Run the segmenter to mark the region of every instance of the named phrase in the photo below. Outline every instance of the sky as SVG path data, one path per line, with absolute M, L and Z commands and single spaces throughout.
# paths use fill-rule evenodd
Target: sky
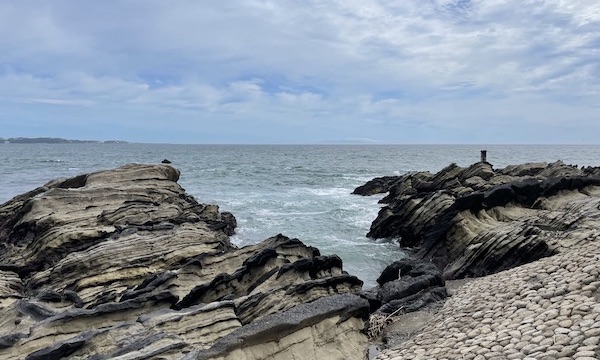
M 59 137 L 74 139 L 164 143 L 317 144 L 344 143 L 379 144 L 600 144 L 600 2 L 596 0 L 367 0 L 229 0 L 225 1 L 179 0 L 21 0 L 0 2 L 0 137 Z

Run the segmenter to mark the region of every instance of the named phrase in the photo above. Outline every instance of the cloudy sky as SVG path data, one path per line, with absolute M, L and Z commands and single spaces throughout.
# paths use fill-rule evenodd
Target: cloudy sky
M 589 143 L 600 144 L 600 2 L 596 0 L 343 0 L 211 1 L 189 0 L 52 0 L 0 1 L 0 137 L 41 136 L 102 140 L 115 139 L 139 142 L 187 143 Z

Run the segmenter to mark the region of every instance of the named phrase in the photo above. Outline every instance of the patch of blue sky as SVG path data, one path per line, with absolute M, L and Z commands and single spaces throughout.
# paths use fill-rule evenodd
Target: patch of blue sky
M 444 84 L 436 88 L 417 89 L 415 88 L 408 89 L 408 88 L 394 90 L 378 91 L 371 92 L 371 100 L 376 101 L 395 100 L 413 103 L 427 102 L 436 97 L 445 97 L 450 94 L 453 96 L 460 96 L 466 98 L 470 98 L 482 96 L 487 96 L 492 94 L 492 88 L 479 86 L 473 81 L 466 80 L 454 82 Z
M 600 61 L 597 60 L 600 58 L 600 31 L 597 31 L 596 37 L 588 40 L 583 44 L 579 48 L 582 56 L 591 58 L 596 60 L 594 64 L 600 65 Z M 600 26 L 597 27 L 600 29 Z
M 414 98 L 418 98 L 421 96 L 414 96 L 416 95 L 403 90 L 390 90 L 388 91 L 380 91 L 371 93 L 371 98 L 373 101 L 394 100 L 409 100 Z
M 447 83 L 445 84 L 436 91 L 441 92 L 459 92 L 461 95 L 471 97 L 481 95 L 485 95 L 489 93 L 490 89 L 482 87 L 478 87 L 476 83 L 472 81 L 464 80 L 466 81 L 462 81 Z
M 375 40 L 365 44 L 364 53 L 368 53 L 370 56 L 375 55 L 383 59 L 392 59 L 399 62 L 408 59 L 412 56 L 408 54 L 400 47 L 392 46 L 388 44 Z
M 447 18 L 453 20 L 457 22 L 466 22 L 470 21 L 470 13 L 473 7 L 473 4 L 471 0 L 456 0 L 448 2 L 442 2 L 441 7 L 438 0 L 430 0 L 440 13 L 445 14 Z
M 14 62 L 2 61 L 0 59 L 0 71 L 0 75 L 12 74 L 19 73 L 23 73 L 26 71 L 26 67 L 22 66 L 20 63 Z M 0 52 L 0 58 L 1 59 L 2 58 L 2 54 Z
M 0 60 L 0 74 L 26 74 L 38 78 L 50 78 L 55 76 L 56 71 L 52 66 L 53 61 L 61 63 L 58 59 L 48 56 L 42 60 L 20 61 L 4 61 Z M 2 55 L 0 52 L 0 59 L 2 59 Z
M 323 79 L 312 78 L 314 79 L 306 78 L 295 80 L 281 74 L 262 72 L 247 72 L 242 75 L 237 77 L 234 81 L 255 83 L 259 85 L 262 91 L 268 94 L 274 94 L 284 92 L 296 94 L 303 93 L 311 93 L 319 95 L 325 95 Z
M 457 15 L 459 18 L 465 15 L 473 9 L 473 4 L 471 0 L 457 0 L 446 3 L 443 7 L 447 13 Z
M 138 79 L 149 86 L 152 89 L 156 89 L 165 88 L 181 84 L 182 80 L 180 76 L 176 76 L 174 73 L 160 72 L 145 72 L 137 75 Z

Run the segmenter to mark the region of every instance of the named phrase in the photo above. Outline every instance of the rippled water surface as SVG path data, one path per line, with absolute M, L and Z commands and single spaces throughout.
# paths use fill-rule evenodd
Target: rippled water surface
M 554 146 L 396 145 L 308 145 L 304 146 L 284 145 L 170 145 L 148 144 L 0 144 L 0 153 L 2 157 L 0 176 L 0 202 L 6 201 L 18 194 L 32 189 L 58 177 L 68 177 L 91 171 L 111 168 L 127 163 L 157 163 L 166 158 L 182 171 L 180 184 L 201 202 L 218 204 L 222 210 L 233 212 L 238 220 L 237 234 L 233 239 L 236 244 L 245 246 L 279 233 L 298 238 L 308 244 L 317 247 L 325 254 L 338 254 L 344 261 L 345 270 L 358 276 L 370 287 L 385 265 L 403 256 L 393 241 L 376 241 L 364 237 L 379 209 L 377 201 L 381 197 L 361 197 L 350 194 L 354 188 L 377 176 L 400 174 L 422 170 L 437 171 L 452 162 L 466 166 L 479 160 L 480 149 L 488 149 L 488 160 L 497 168 L 511 164 L 534 161 L 552 162 L 561 159 L 564 163 L 600 166 L 600 146 Z

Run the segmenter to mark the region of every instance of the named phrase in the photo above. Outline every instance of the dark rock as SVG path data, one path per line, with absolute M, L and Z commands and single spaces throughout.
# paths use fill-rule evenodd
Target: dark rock
M 231 236 L 235 234 L 235 230 L 237 226 L 237 221 L 233 214 L 229 212 L 222 212 L 221 215 L 221 220 L 225 225 L 223 232 L 224 231 L 226 235 Z
M 34 320 L 39 321 L 49 318 L 55 315 L 56 313 L 42 304 L 36 301 L 23 299 L 16 302 L 16 306 L 20 314 L 25 315 L 30 317 Z
M 450 279 L 486 275 L 552 255 L 559 251 L 561 247 L 585 237 L 576 231 L 588 231 L 584 228 L 576 230 L 577 224 L 585 223 L 584 219 L 593 217 L 598 211 L 594 204 L 598 197 L 595 190 L 600 184 L 600 170 L 566 165 L 559 161 L 551 164 L 526 164 L 508 167 L 495 171 L 489 163 L 477 163 L 467 168 L 452 164 L 430 177 L 427 173 L 408 174 L 393 182 L 384 201 L 387 205 L 381 209 L 367 236 L 375 238 L 398 238 L 401 246 L 415 249 L 415 257 L 429 260 Z M 572 198 L 579 206 L 567 206 Z M 386 274 L 382 277 L 387 280 L 390 275 Z
M 368 182 L 364 185 L 360 186 L 353 191 L 352 194 L 362 195 L 365 196 L 383 193 L 389 192 L 394 183 L 402 178 L 399 176 L 387 176 L 383 177 L 376 178 Z
M 417 311 L 427 307 L 428 306 L 444 300 L 448 295 L 447 291 L 445 287 L 434 287 L 421 294 L 413 294 L 400 299 L 396 299 L 382 305 L 378 310 L 379 313 L 387 314 L 398 313 L 408 313 Z
M 381 301 L 382 305 L 376 312 L 388 314 L 400 310 L 404 313 L 416 311 L 434 302 L 444 299 L 447 295 L 442 274 L 432 263 L 421 260 L 407 258 L 396 262 L 386 267 L 377 281 L 380 285 L 377 289 L 377 296 Z
M 61 294 L 55 291 L 51 290 L 44 290 L 38 294 L 37 299 L 41 301 L 55 302 L 59 302 L 62 301 L 63 297 Z
M 437 267 L 431 263 L 408 258 L 406 258 L 395 262 L 387 266 L 377 280 L 379 285 L 383 285 L 388 282 L 407 277 L 416 277 L 424 275 L 435 277 L 439 276 L 441 274 Z
M 83 307 L 84 303 L 83 301 L 76 292 L 69 290 L 65 290 L 63 293 L 64 299 L 73 303 L 74 308 L 79 308 Z
M 92 337 L 95 332 L 93 331 L 81 333 L 82 334 L 70 339 L 57 342 L 49 346 L 34 352 L 28 355 L 24 360 L 60 360 L 72 354 L 83 346 L 88 339 Z
M 211 230 L 218 231 L 223 231 L 226 235 L 231 236 L 235 234 L 235 229 L 237 226 L 237 221 L 233 214 L 226 212 L 222 212 L 218 220 L 208 220 L 207 222 L 209 225 Z
M 308 273 L 311 279 L 317 279 L 319 273 L 334 268 L 342 269 L 342 260 L 336 255 L 332 255 L 330 256 L 316 256 L 311 259 L 305 258 L 289 264 L 282 265 L 277 274 L 277 278 L 289 271 Z
M 378 293 L 378 294 L 384 304 L 393 300 L 402 299 L 433 287 L 443 286 L 444 282 L 440 273 L 436 276 L 424 275 L 412 277 L 404 278 L 388 282 L 381 286 L 381 288 Z
M 8 348 L 14 345 L 19 339 L 27 337 L 27 334 L 17 333 L 11 333 L 4 335 L 0 335 L 0 349 Z
M 382 305 L 382 303 L 381 298 L 380 300 L 377 293 L 379 288 L 380 287 L 374 287 L 374 288 L 366 290 L 365 290 L 359 294 L 362 297 L 368 301 L 370 306 L 370 312 L 373 313 L 377 311 Z
M 394 183 L 390 183 L 388 195 L 383 198 L 379 202 L 384 204 L 388 204 L 394 201 L 394 199 L 406 198 L 428 190 L 431 186 L 431 180 L 433 176 L 430 172 L 417 172 L 415 173 L 410 173 L 402 176 L 396 181 Z

